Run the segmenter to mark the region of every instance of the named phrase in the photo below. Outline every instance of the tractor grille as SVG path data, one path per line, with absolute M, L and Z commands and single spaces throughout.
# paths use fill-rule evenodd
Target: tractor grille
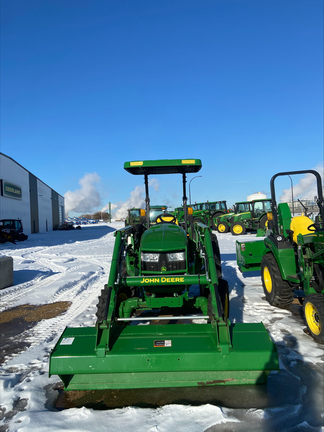
M 162 253 L 164 254 L 160 254 L 158 262 L 148 262 L 142 261 L 141 264 L 141 268 L 143 272 L 148 271 L 153 272 L 151 271 L 158 272 L 166 272 L 173 271 L 186 270 L 186 260 L 169 262 L 168 259 L 167 254 Z

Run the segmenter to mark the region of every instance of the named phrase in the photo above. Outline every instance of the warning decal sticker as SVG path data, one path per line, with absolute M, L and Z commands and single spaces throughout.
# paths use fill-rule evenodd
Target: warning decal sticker
M 171 347 L 172 345 L 172 341 L 170 340 L 155 340 L 154 343 L 154 347 Z
M 66 337 L 68 338 L 63 338 L 60 344 L 61 345 L 72 345 L 73 342 L 75 338 L 73 337 Z

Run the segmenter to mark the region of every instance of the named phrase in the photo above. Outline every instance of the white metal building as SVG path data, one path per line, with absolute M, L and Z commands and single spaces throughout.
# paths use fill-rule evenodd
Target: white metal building
M 11 158 L 0 152 L 0 219 L 20 219 L 23 225 L 24 233 L 27 234 L 57 230 L 64 221 L 64 197 L 60 195 Z

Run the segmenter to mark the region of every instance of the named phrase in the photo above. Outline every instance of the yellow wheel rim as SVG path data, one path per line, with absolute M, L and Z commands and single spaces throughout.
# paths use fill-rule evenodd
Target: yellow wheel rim
M 263 273 L 263 277 L 266 290 L 270 293 L 272 292 L 272 281 L 270 272 L 268 268 L 269 267 L 264 267 Z
M 233 230 L 234 233 L 237 234 L 241 234 L 243 230 L 242 226 L 238 225 L 234 225 Z
M 265 228 L 268 229 L 268 220 L 266 220 L 265 224 Z
M 318 312 L 316 308 L 311 302 L 307 302 L 305 306 L 305 316 L 307 324 L 312 333 L 316 335 L 319 335 L 321 331 L 321 324 Z
M 224 232 L 225 230 L 225 225 L 223 224 L 219 224 L 219 230 L 220 232 Z

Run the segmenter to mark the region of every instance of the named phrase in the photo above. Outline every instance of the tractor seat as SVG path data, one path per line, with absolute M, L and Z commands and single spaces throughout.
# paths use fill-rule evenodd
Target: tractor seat
M 312 231 L 308 230 L 308 227 L 314 223 L 309 217 L 305 216 L 297 216 L 292 219 L 290 226 L 290 230 L 293 231 L 293 240 L 296 244 L 297 242 L 297 237 L 300 233 L 301 234 L 303 235 L 312 233 Z

